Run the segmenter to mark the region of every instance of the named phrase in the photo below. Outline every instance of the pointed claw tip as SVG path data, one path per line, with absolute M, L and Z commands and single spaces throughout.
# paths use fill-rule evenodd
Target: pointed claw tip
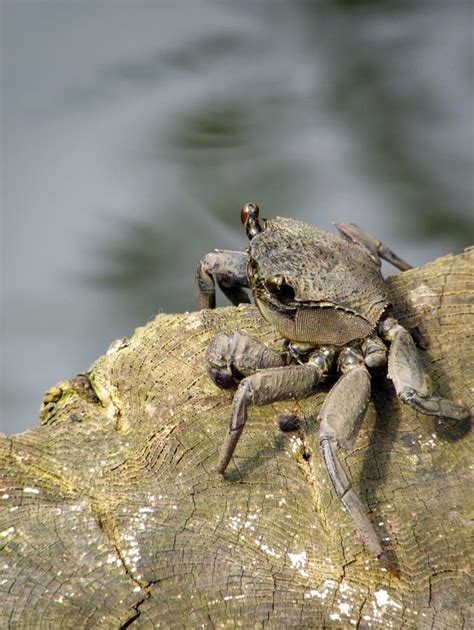
M 386 553 L 383 552 L 377 556 L 377 558 L 383 568 L 393 577 L 400 579 L 401 575 L 399 568 L 394 565 L 389 559 Z
M 390 575 L 398 580 L 400 580 L 401 576 L 401 573 L 399 569 L 395 567 L 390 568 L 392 569 L 388 569 L 388 571 Z
M 222 463 L 220 462 L 216 468 L 217 473 L 221 476 L 223 477 L 227 467 L 227 463 Z

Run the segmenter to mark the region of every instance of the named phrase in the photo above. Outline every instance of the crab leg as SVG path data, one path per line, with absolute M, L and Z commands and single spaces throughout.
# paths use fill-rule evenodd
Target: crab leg
M 402 259 L 386 245 L 376 238 L 367 233 L 355 224 L 335 224 L 336 228 L 345 239 L 361 246 L 369 252 L 374 260 L 381 258 L 390 263 L 402 271 L 410 270 L 413 267 Z
M 393 382 L 397 396 L 403 401 L 424 414 L 462 420 L 469 418 L 471 414 L 469 409 L 448 399 L 436 396 L 429 396 L 420 358 L 414 342 L 411 336 L 394 318 L 388 317 L 380 325 L 382 336 L 391 342 L 388 361 L 388 376 Z
M 373 526 L 362 503 L 356 493 L 340 461 L 337 453 L 339 448 L 348 449 L 352 447 L 359 430 L 367 408 L 370 397 L 370 377 L 366 368 L 360 364 L 349 369 L 343 374 L 329 393 L 319 413 L 319 418 L 321 422 L 319 439 L 323 457 L 328 473 L 336 493 L 354 522 L 365 545 L 384 565 L 388 564 L 380 539 Z
M 387 363 L 387 348 L 384 342 L 376 335 L 371 335 L 362 342 L 362 351 L 364 355 L 364 363 L 369 368 L 381 367 Z
M 224 250 L 215 250 L 202 258 L 197 268 L 196 277 L 198 288 L 198 309 L 215 308 L 215 277 L 219 286 L 228 299 L 235 305 L 250 302 L 249 298 L 243 288 L 249 288 L 247 273 L 247 256 L 245 252 Z
M 221 450 L 217 469 L 219 473 L 224 473 L 235 449 L 246 422 L 249 405 L 265 405 L 276 401 L 294 398 L 300 398 L 311 394 L 321 378 L 323 371 L 318 365 L 312 364 L 279 367 L 262 370 L 242 380 L 233 399 L 230 422 L 227 434 Z

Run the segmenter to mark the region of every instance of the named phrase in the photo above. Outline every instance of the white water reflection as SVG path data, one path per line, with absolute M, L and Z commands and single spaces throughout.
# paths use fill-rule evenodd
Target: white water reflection
M 2 146 L 3 196 L 2 295 L 3 299 L 1 429 L 12 433 L 34 425 L 43 390 L 60 380 L 85 370 L 114 338 L 125 336 L 160 310 L 194 309 L 194 268 L 199 257 L 214 247 L 241 248 L 245 243 L 237 215 L 242 202 L 257 199 L 266 215 L 292 215 L 329 227 L 332 220 L 357 222 L 388 242 L 415 265 L 468 244 L 472 236 L 472 100 L 469 76 L 472 26 L 468 4 L 391 8 L 341 9 L 337 3 L 247 4 L 140 2 L 41 2 L 3 3 L 2 7 L 3 133 Z

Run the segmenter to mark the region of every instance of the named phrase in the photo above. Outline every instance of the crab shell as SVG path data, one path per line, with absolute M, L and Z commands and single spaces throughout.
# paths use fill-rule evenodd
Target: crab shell
M 292 341 L 311 344 L 315 346 L 324 345 L 342 346 L 353 340 L 365 338 L 373 331 L 389 302 L 387 288 L 380 270 L 380 264 L 360 246 L 298 220 L 277 217 L 266 221 L 263 231 L 253 237 L 248 248 L 248 277 L 258 306 L 263 316 L 274 325 L 283 337 Z M 265 288 L 265 280 L 277 274 L 284 276 L 286 282 L 295 293 L 283 302 Z

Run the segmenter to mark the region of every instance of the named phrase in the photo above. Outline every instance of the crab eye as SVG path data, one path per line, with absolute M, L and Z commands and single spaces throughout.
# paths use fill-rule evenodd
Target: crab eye
M 241 212 L 241 221 L 244 227 L 247 227 L 247 221 L 251 220 L 257 221 L 259 213 L 259 208 L 257 204 L 253 203 L 247 203 L 242 207 Z
M 246 203 L 241 210 L 241 221 L 244 226 L 246 230 L 247 235 L 250 240 L 262 231 L 263 227 L 261 223 L 258 218 L 259 212 L 259 208 L 257 204 L 253 203 Z
M 276 274 L 278 275 L 268 277 L 265 281 L 265 286 L 268 291 L 278 299 L 282 302 L 288 302 L 293 300 L 295 296 L 295 292 L 292 286 L 287 283 L 284 276 L 280 274 Z
M 273 294 L 278 294 L 284 282 L 284 277 L 281 275 L 274 275 L 276 276 L 271 276 L 265 280 L 265 285 L 268 291 Z

